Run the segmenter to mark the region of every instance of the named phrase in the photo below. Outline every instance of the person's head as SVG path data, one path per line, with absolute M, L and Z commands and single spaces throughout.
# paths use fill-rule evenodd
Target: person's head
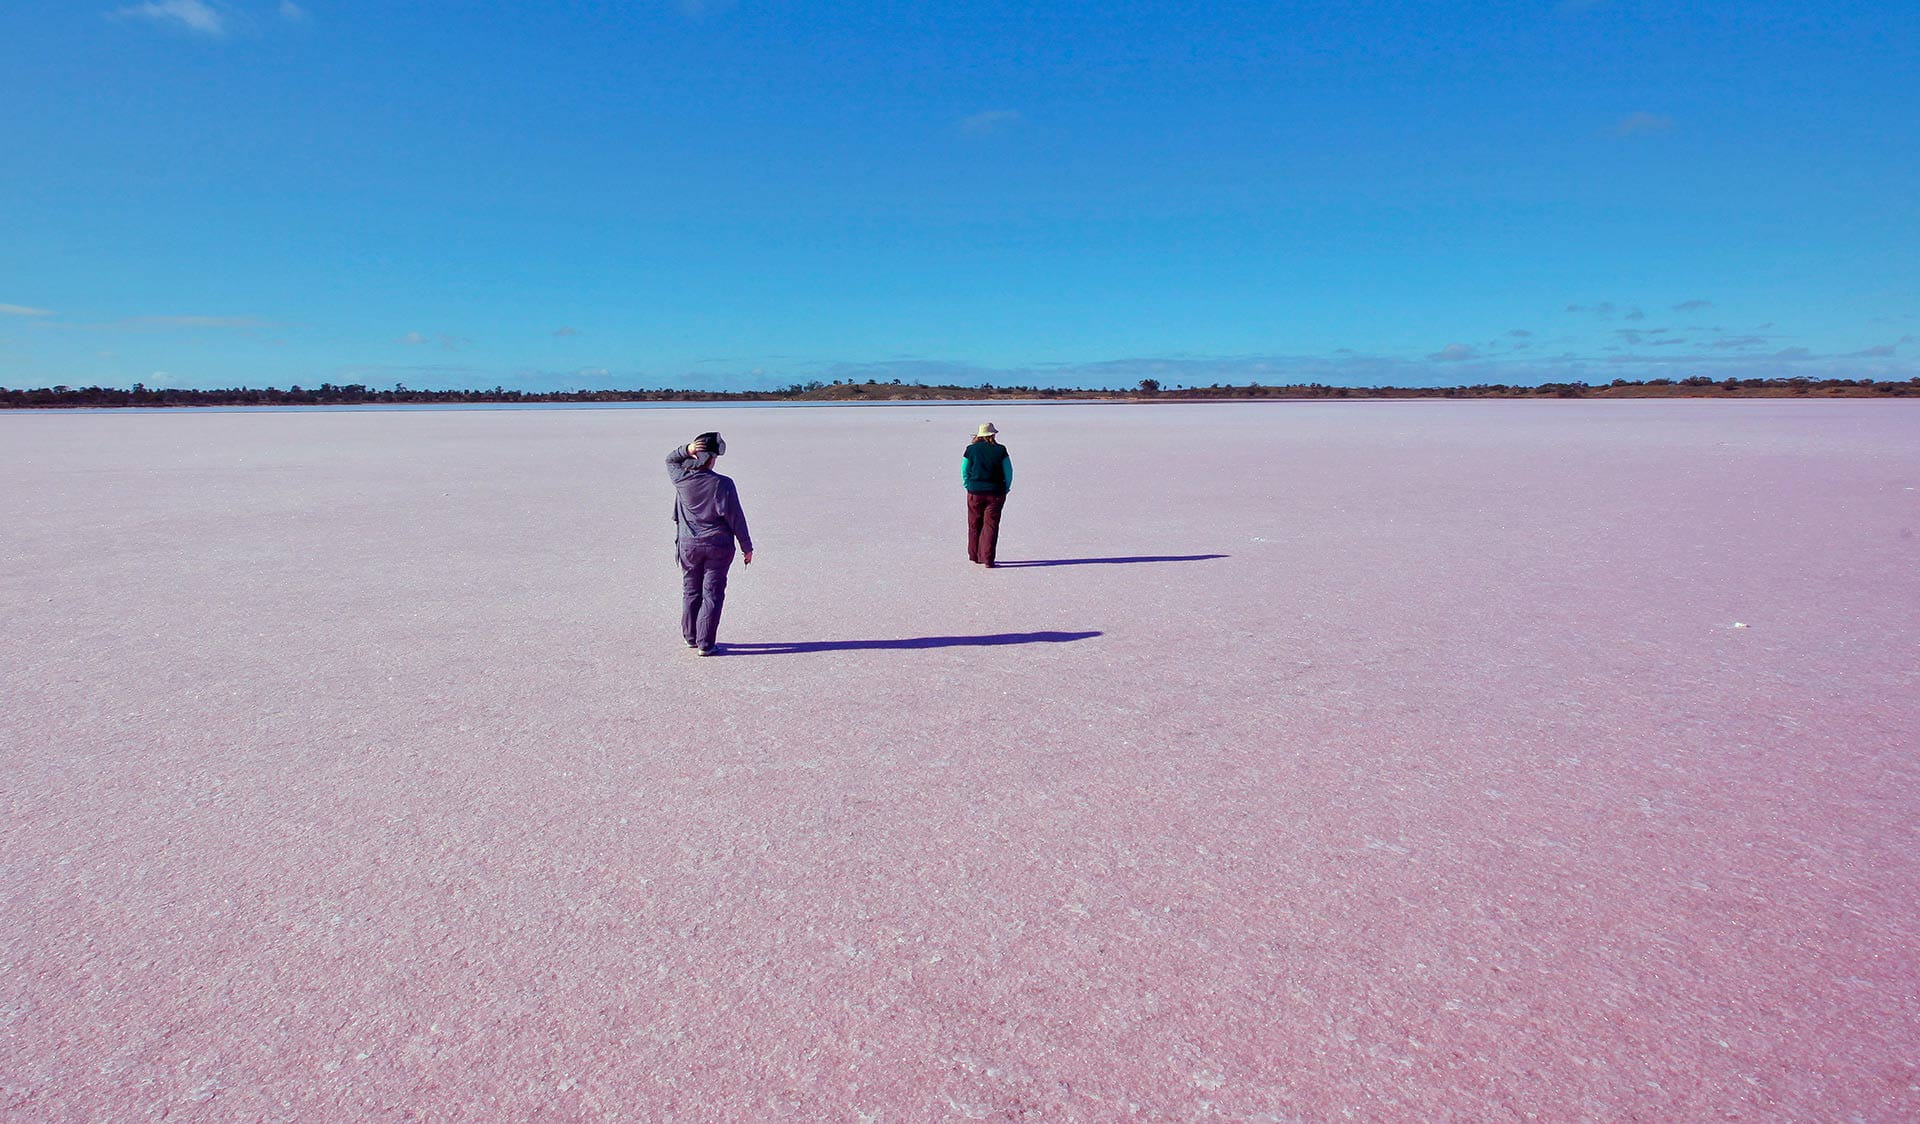
M 698 435 L 691 444 L 702 446 L 700 452 L 696 454 L 693 468 L 697 470 L 711 468 L 714 460 L 725 453 L 726 447 L 724 440 L 717 431 L 710 431 Z
M 974 438 L 975 441 L 994 441 L 997 429 L 990 421 L 980 425 Z

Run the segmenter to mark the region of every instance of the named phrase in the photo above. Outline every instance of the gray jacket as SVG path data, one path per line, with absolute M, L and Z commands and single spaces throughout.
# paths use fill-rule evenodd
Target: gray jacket
M 753 547 L 747 522 L 742 511 L 734 481 L 709 469 L 694 469 L 683 445 L 669 452 L 666 458 L 667 472 L 676 489 L 674 519 L 678 526 L 677 538 L 681 540 L 737 540 L 741 550 L 751 554 Z

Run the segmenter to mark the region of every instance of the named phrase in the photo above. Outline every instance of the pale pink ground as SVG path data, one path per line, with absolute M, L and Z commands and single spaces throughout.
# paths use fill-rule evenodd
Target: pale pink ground
M 1911 1120 L 1920 1115 L 1920 402 L 1550 403 L 0 416 L 0 1116 L 9 1121 L 291 1120 Z M 718 425 L 761 548 L 735 579 L 722 641 L 802 646 L 697 660 L 678 641 L 664 449 Z M 964 561 L 957 459 L 968 432 L 990 417 L 1018 463 L 1001 555 L 1016 562 L 1220 554 L 1199 560 L 977 569 Z M 993 645 L 876 646 L 874 642 L 1047 633 L 1098 635 Z

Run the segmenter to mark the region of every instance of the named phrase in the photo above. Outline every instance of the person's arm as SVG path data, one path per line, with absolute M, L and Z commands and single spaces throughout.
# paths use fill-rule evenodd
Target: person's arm
M 743 555 L 743 564 L 751 564 L 753 548 L 751 536 L 739 499 L 736 487 L 729 480 L 727 491 L 728 518 Z
M 690 465 L 693 459 L 693 453 L 690 446 L 676 446 L 666 457 L 666 468 L 670 480 L 676 484 L 692 472 Z
M 1013 482 L 1013 464 L 1009 453 L 1003 459 L 1003 480 L 1005 491 L 1010 492 Z

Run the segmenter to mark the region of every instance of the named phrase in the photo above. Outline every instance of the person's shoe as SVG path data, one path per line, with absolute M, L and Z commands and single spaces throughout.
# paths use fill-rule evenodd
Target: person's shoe
M 702 657 L 707 657 L 716 655 L 719 651 L 718 645 L 697 648 L 697 654 Z

